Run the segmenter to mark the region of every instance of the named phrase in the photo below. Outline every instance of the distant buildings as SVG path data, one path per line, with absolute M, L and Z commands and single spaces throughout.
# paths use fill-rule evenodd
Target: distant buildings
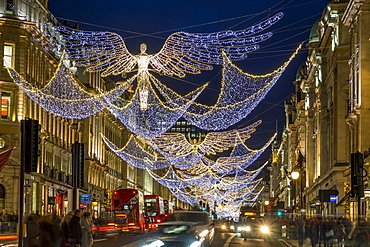
M 364 169 L 368 171 L 370 140 L 370 119 L 369 110 L 370 96 L 369 65 L 370 45 L 367 27 L 370 20 L 370 1 L 365 0 L 332 1 L 325 8 L 321 17 L 313 26 L 307 46 L 308 50 L 308 57 L 297 73 L 295 94 L 285 103 L 286 113 L 286 127 L 281 139 L 273 148 L 272 172 L 274 177 L 278 177 L 279 181 L 272 181 L 272 192 L 275 202 L 284 202 L 285 208 L 302 215 L 313 216 L 346 216 L 356 220 L 359 214 L 368 218 L 369 203 L 366 191 L 370 189 L 368 185 L 368 176 L 364 176 L 365 195 L 358 204 L 356 197 L 351 199 L 350 192 L 351 183 L 350 162 L 350 155 L 359 151 L 365 155 Z M 290 176 L 293 171 L 299 172 L 300 176 L 296 181 Z

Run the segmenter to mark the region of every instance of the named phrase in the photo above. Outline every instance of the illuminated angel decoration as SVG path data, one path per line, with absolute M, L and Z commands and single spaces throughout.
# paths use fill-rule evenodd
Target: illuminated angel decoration
M 246 29 L 235 31 L 230 30 L 212 33 L 197 33 L 177 32 L 169 36 L 160 51 L 155 54 L 147 54 L 147 44 L 141 44 L 139 54 L 135 55 L 129 52 L 122 37 L 112 32 L 98 32 L 74 30 L 64 27 L 55 27 L 53 32 L 59 34 L 49 35 L 62 37 L 63 43 L 58 39 L 48 39 L 46 34 L 40 31 L 36 31 L 37 27 L 27 24 L 22 26 L 34 34 L 35 38 L 50 49 L 51 46 L 60 51 L 60 44 L 50 45 L 46 40 L 58 40 L 66 50 L 69 58 L 79 66 L 85 67 L 90 72 L 99 72 L 104 76 L 124 74 L 137 71 L 136 76 L 137 88 L 134 96 L 130 101 L 119 98 L 108 98 L 109 109 L 120 119 L 123 124 L 135 134 L 147 139 L 159 136 L 167 131 L 180 117 L 184 117 L 188 122 L 202 129 L 212 130 L 216 131 L 225 129 L 246 117 L 264 97 L 278 79 L 297 51 L 290 57 L 288 62 L 272 73 L 264 76 L 255 76 L 238 72 L 230 61 L 246 59 L 248 53 L 259 49 L 259 44 L 272 36 L 271 32 L 261 33 L 281 19 L 283 14 L 279 13 L 270 18 Z M 183 77 L 187 74 L 198 74 L 203 70 L 211 70 L 213 65 L 223 65 L 224 67 L 221 92 L 215 106 L 208 106 L 194 102 L 206 85 L 184 96 L 180 96 L 153 77 L 150 72 L 154 72 L 170 76 Z M 231 76 L 235 73 L 236 77 Z
M 251 149 L 242 141 L 249 138 L 246 133 L 250 132 L 254 132 L 254 126 L 260 122 L 259 121 L 247 127 L 243 128 L 239 137 L 232 140 L 234 134 L 238 133 L 237 130 L 226 131 L 223 136 L 216 133 L 210 133 L 209 138 L 202 142 L 202 148 L 206 148 L 215 152 L 221 152 L 233 146 L 230 156 L 223 156 L 219 157 L 215 160 L 206 157 L 204 153 L 196 151 L 188 153 L 173 153 L 164 155 L 164 152 L 159 152 L 153 145 L 153 152 L 149 152 L 147 146 L 150 142 L 138 137 L 132 135 L 126 144 L 121 148 L 118 147 L 102 134 L 101 135 L 103 140 L 113 153 L 131 165 L 141 169 L 157 170 L 173 166 L 180 169 L 186 169 L 194 174 L 198 174 L 206 172 L 210 169 L 215 173 L 224 175 L 236 173 L 239 168 L 246 169 L 262 154 L 275 138 L 275 133 L 264 146 L 259 149 Z M 171 144 L 174 140 L 169 141 Z
M 100 71 L 102 76 L 115 75 L 132 72 L 137 64 L 138 66 L 138 73 L 146 73 L 149 69 L 150 64 L 154 72 L 172 76 L 184 77 L 187 73 L 198 74 L 202 70 L 209 70 L 213 67 L 209 64 L 222 64 L 223 60 L 221 51 L 226 52 L 229 58 L 233 60 L 241 60 L 246 58 L 247 54 L 258 49 L 259 47 L 258 43 L 266 40 L 272 36 L 271 32 L 253 36 L 258 33 L 263 31 L 278 21 L 283 17 L 283 13 L 279 13 L 268 19 L 246 29 L 235 31 L 230 30 L 206 34 L 202 33 L 196 33 L 178 32 L 174 33 L 168 37 L 162 48 L 158 53 L 151 55 L 146 54 L 146 45 L 142 44 L 140 48 L 141 51 L 139 55 L 134 55 L 129 52 L 122 37 L 116 33 L 110 32 L 100 32 L 78 31 L 69 29 L 65 27 L 57 28 L 66 41 L 66 47 L 71 59 L 75 60 L 81 66 L 86 67 L 89 72 Z

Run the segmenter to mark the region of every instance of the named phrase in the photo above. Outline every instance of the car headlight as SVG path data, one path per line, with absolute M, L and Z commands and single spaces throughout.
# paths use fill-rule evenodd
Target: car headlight
M 157 240 L 153 242 L 142 247 L 159 247 L 164 246 L 164 244 L 161 240 Z
M 222 229 L 226 229 L 226 225 L 222 225 L 221 227 Z
M 261 232 L 264 233 L 269 233 L 270 231 L 269 232 L 269 227 L 267 226 L 261 226 L 260 229 Z
M 249 226 L 245 226 L 244 229 L 244 231 L 251 231 L 251 227 Z
M 230 229 L 234 230 L 235 228 L 236 227 L 232 225 L 231 227 L 230 225 Z
M 189 247 L 201 247 L 201 242 L 197 241 L 193 242 L 192 245 L 191 243 Z

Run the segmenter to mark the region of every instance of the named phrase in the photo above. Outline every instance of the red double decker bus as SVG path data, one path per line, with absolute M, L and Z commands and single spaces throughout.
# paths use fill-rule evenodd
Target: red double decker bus
M 117 226 L 122 232 L 139 233 L 145 233 L 144 206 L 144 198 L 143 193 L 135 189 L 129 188 L 121 188 L 115 190 L 112 194 L 112 212 L 114 220 Z
M 144 195 L 145 213 L 147 216 L 154 219 L 156 223 L 161 223 L 165 213 L 163 198 L 159 196 L 155 195 Z

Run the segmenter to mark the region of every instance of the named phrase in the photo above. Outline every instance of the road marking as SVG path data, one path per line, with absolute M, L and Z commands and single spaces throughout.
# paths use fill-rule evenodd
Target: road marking
M 93 242 L 97 242 L 106 240 L 108 239 L 97 239 L 93 240 Z
M 229 244 L 236 235 L 237 234 L 233 234 L 232 236 L 228 238 L 226 242 L 224 243 L 223 247 L 228 247 L 229 245 Z

